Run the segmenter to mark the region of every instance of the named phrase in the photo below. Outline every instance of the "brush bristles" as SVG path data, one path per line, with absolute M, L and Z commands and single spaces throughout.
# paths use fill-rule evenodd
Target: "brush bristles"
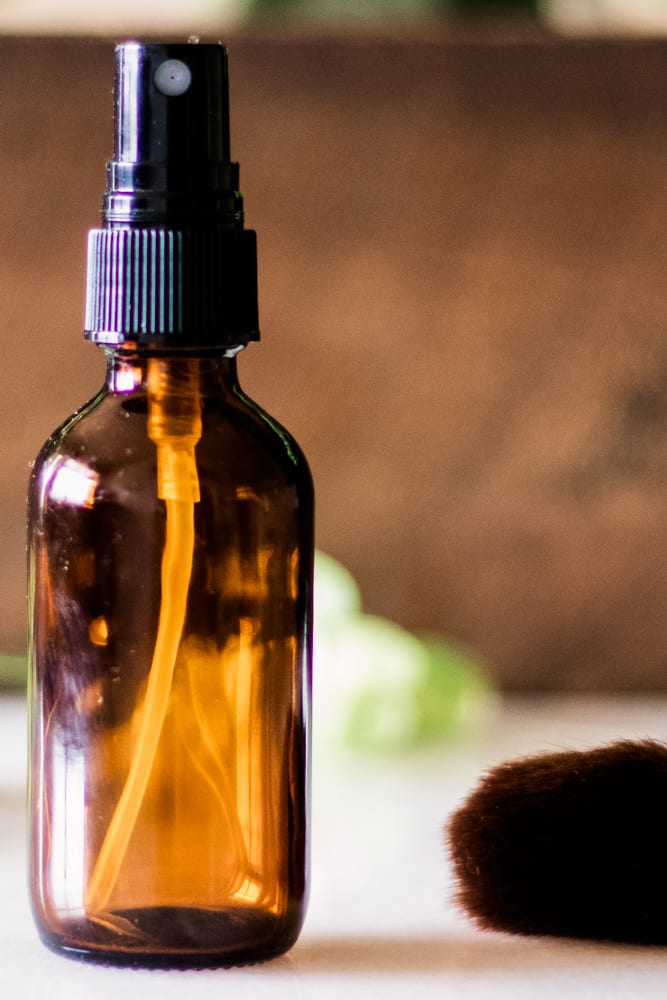
M 480 927 L 516 933 L 548 935 L 649 944 L 667 944 L 667 746 L 653 741 L 623 741 L 589 751 L 569 751 L 532 757 L 503 764 L 489 772 L 452 818 L 446 833 L 457 883 L 459 904 Z

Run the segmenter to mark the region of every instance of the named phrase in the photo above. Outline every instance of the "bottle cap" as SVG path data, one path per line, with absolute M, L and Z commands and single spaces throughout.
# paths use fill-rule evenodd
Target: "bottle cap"
M 107 186 L 102 209 L 102 227 L 89 233 L 85 331 L 87 339 L 104 344 L 132 343 L 155 348 L 226 348 L 259 339 L 257 297 L 256 234 L 243 228 L 243 204 L 239 189 L 239 167 L 230 159 L 227 54 L 223 45 L 177 44 L 146 44 L 130 42 L 117 46 L 114 157 L 107 167 Z

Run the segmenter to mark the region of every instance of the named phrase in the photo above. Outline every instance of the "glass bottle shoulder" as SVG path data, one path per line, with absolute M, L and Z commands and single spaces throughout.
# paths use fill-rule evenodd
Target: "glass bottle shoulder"
M 149 402 L 147 392 L 113 393 L 105 387 L 58 428 L 45 443 L 33 466 L 30 488 L 30 504 L 67 500 L 67 491 L 83 496 L 126 496 L 130 493 L 155 492 L 156 448 L 147 431 Z M 309 467 L 302 450 L 290 433 L 238 387 L 223 395 L 204 393 L 201 398 L 201 435 L 195 447 L 198 470 L 203 481 L 245 483 L 254 494 L 293 486 L 305 501 L 312 497 L 312 482 Z
M 140 479 L 148 477 L 149 468 L 154 462 L 154 447 L 146 435 L 146 417 L 133 412 L 126 399 L 110 393 L 105 388 L 61 424 L 45 442 L 33 465 L 29 490 L 29 506 L 44 505 L 50 501 L 90 507 L 94 498 L 98 498 L 103 484 L 105 492 L 117 477 L 126 479 L 126 489 L 137 489 L 141 487 Z
M 312 481 L 310 469 L 306 458 L 300 446 L 294 437 L 284 426 L 238 387 L 233 393 L 234 413 L 239 419 L 232 418 L 232 422 L 241 435 L 250 434 L 254 439 L 258 451 L 267 463 L 267 468 L 282 468 L 286 477 L 300 482 L 312 493 Z M 205 421 L 207 415 L 204 410 Z

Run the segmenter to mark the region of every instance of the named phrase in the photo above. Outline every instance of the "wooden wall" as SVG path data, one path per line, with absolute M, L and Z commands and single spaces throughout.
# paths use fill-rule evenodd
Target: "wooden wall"
M 536 37 L 512 42 L 434 38 L 286 39 L 230 38 L 234 156 L 240 161 L 248 224 L 259 232 L 263 342 L 240 359 L 245 388 L 293 431 L 310 457 L 318 490 L 318 544 L 347 563 L 361 582 L 367 607 L 415 629 L 438 630 L 478 649 L 507 688 L 667 688 L 667 128 L 667 42 L 591 42 Z M 110 44 L 0 38 L 0 410 L 4 433 L 0 515 L 0 649 L 24 648 L 24 493 L 29 461 L 55 424 L 95 391 L 103 374 L 101 353 L 81 340 L 85 233 L 97 220 L 111 138 L 113 54 Z

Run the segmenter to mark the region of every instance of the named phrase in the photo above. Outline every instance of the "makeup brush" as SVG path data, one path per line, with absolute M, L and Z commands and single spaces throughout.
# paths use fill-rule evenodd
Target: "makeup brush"
M 645 944 L 667 944 L 667 745 L 652 741 L 619 741 L 596 749 L 543 754 L 504 763 L 489 771 L 448 823 L 447 838 L 458 889 L 457 902 L 479 927 L 514 933 L 557 936 Z

